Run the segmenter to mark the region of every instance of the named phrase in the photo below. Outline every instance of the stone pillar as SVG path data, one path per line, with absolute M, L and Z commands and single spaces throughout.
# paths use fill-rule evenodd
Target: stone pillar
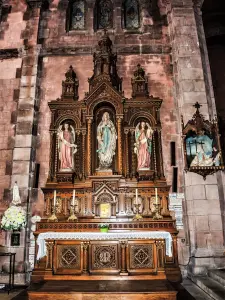
M 15 139 L 15 145 L 13 153 L 11 188 L 17 180 L 21 195 L 22 205 L 27 211 L 27 224 L 24 242 L 21 245 L 16 251 L 16 258 L 22 255 L 24 262 L 26 277 L 24 282 L 20 282 L 20 284 L 25 284 L 29 279 L 28 271 L 30 270 L 29 258 L 30 252 L 34 257 L 34 240 L 30 241 L 30 222 L 31 204 L 36 198 L 36 192 L 33 188 L 33 182 L 35 167 L 37 124 L 38 96 L 38 64 L 41 45 L 37 45 L 38 34 L 38 30 L 42 0 L 26 0 L 31 10 L 31 14 L 29 19 L 26 24 L 27 32 L 31 32 L 28 28 L 32 28 L 32 33 L 29 34 L 25 40 L 25 45 L 23 49 L 21 49 L 22 65 L 22 74 L 20 82 L 20 89 L 17 113 L 17 119 Z
M 191 274 L 205 274 L 207 269 L 224 265 L 225 257 L 222 258 L 224 241 L 223 232 L 218 182 L 217 178 L 218 174 L 207 176 L 205 182 L 202 176 L 189 172 L 184 175 L 184 183 L 183 188 L 185 193 L 184 212 L 185 225 L 184 232 L 187 232 L 185 244 L 189 249 L 189 254 L 186 250 L 186 257 L 183 257 L 182 264 L 187 264 L 187 271 Z M 168 26 L 172 49 L 172 58 L 174 78 L 174 98 L 177 108 L 177 113 L 179 120 L 183 114 L 185 124 L 191 118 L 195 111 L 193 104 L 197 101 L 202 105 L 201 112 L 207 120 L 210 113 L 206 92 L 206 86 L 203 69 L 201 53 L 199 47 L 199 42 L 192 0 L 172 0 L 170 5 L 167 6 Z M 182 134 L 181 126 L 181 122 L 178 123 L 180 134 Z M 178 249 L 179 253 L 183 249 Z

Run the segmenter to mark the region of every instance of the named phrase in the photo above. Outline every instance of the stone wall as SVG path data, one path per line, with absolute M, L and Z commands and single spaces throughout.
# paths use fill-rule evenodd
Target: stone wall
M 0 210 L 0 214 L 2 214 L 10 200 L 9 192 L 10 184 L 11 184 L 12 166 L 13 153 L 14 145 L 15 127 L 17 115 L 17 111 L 18 93 L 20 85 L 20 81 L 21 65 L 22 61 L 20 58 L 14 59 L 7 59 L 0 62 L 0 69 L 2 70 L 0 73 L 0 125 L 1 129 L 0 142 L 0 199 L 1 203 Z
M 210 176 L 204 181 L 202 177 L 193 173 L 187 173 L 184 177 L 184 187 L 186 200 L 184 204 L 186 239 L 183 244 L 183 253 L 189 253 L 189 258 L 184 265 L 190 274 L 205 274 L 208 267 L 219 267 L 224 265 L 223 250 L 224 241 L 222 224 L 221 205 L 223 201 L 223 194 L 218 192 L 220 183 L 219 173 Z M 201 112 L 207 120 L 210 116 L 210 107 L 215 107 L 215 103 L 208 104 L 207 89 L 203 68 L 204 56 L 204 52 L 200 48 L 199 38 L 192 1 L 183 1 L 175 0 L 167 7 L 169 24 L 169 30 L 172 46 L 172 52 L 174 72 L 175 96 L 177 103 L 178 114 L 183 115 L 185 124 L 193 114 L 195 109 L 191 106 L 197 101 L 201 104 Z

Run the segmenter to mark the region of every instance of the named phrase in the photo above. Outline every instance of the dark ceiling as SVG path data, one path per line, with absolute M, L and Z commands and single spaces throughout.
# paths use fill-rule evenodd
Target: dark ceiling
M 206 39 L 207 39 L 207 43 L 211 44 L 216 42 L 217 44 L 220 39 L 222 43 L 224 43 L 225 31 L 225 0 L 205 0 L 202 7 L 202 15 L 205 33 Z

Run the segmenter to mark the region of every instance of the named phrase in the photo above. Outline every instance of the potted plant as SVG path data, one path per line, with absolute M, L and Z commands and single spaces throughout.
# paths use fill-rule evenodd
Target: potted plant
M 109 228 L 109 224 L 103 223 L 104 224 L 99 224 L 98 227 L 99 227 L 101 232 L 106 232 L 107 233 Z

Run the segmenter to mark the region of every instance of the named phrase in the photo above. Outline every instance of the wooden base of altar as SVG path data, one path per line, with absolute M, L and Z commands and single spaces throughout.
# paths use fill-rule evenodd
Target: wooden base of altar
M 140 279 L 135 281 L 121 280 L 110 281 L 108 280 L 97 280 L 89 281 L 91 280 L 73 281 L 58 281 L 57 283 L 54 281 L 48 281 L 41 284 L 32 284 L 28 290 L 29 300 L 40 300 L 44 299 L 49 300 L 55 299 L 60 300 L 101 300 L 105 299 L 110 300 L 110 299 L 117 300 L 145 300 L 149 299 L 156 300 L 175 300 L 177 292 L 170 284 L 167 280 L 142 280 Z

